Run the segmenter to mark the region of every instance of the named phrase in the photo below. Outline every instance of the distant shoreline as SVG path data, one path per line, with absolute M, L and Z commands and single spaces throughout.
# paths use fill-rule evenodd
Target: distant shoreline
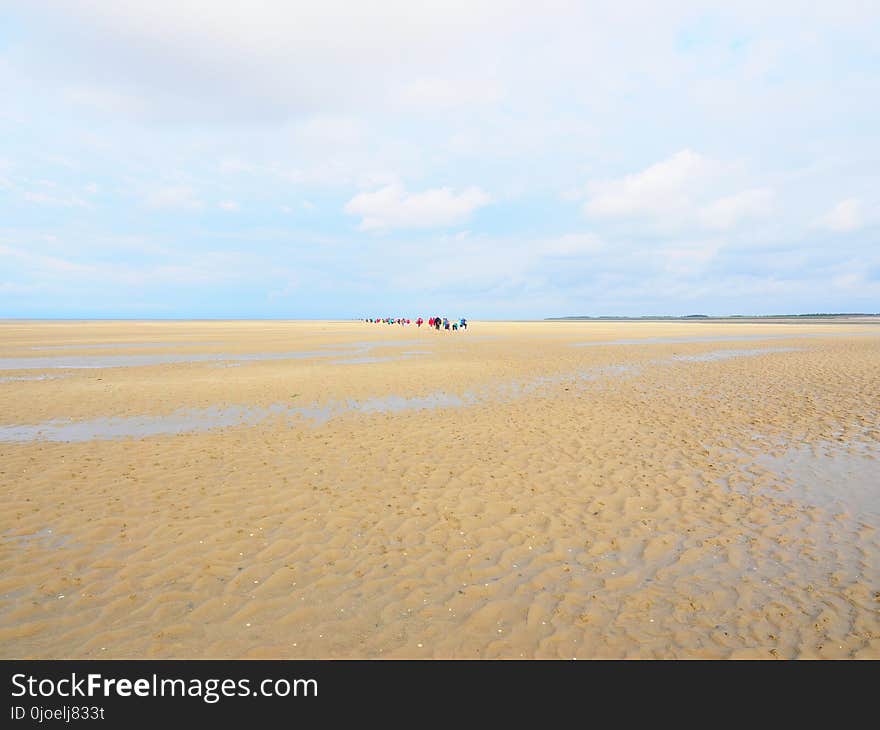
M 844 321 L 849 322 L 858 321 L 873 322 L 880 321 L 880 314 L 860 313 L 819 313 L 815 314 L 740 315 L 715 316 L 701 315 L 673 316 L 640 316 L 636 317 L 618 316 L 578 316 L 548 317 L 543 321 L 588 321 L 593 322 L 608 321 L 612 322 L 631 321 L 661 321 L 684 322 L 788 322 Z
M 880 313 L 833 313 L 829 314 L 762 315 L 735 315 L 719 316 L 697 315 L 675 316 L 588 316 L 584 315 L 540 318 L 532 319 L 506 318 L 502 319 L 470 317 L 471 322 L 680 322 L 722 322 L 745 323 L 802 322 L 807 323 L 826 322 L 873 323 L 880 322 Z M 363 318 L 357 317 L 312 318 L 280 317 L 215 317 L 176 318 L 134 317 L 0 317 L 1 324 L 57 323 L 223 323 L 270 322 L 279 323 L 302 322 L 364 322 Z

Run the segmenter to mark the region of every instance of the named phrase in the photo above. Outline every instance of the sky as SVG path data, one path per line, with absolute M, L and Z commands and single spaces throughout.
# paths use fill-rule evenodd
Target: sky
M 876 1 L 725 3 L 621 0 L 615 3 L 454 0 L 297 1 L 293 0 L 0 0 L 0 318 L 352 318 L 441 314 L 476 319 L 536 319 L 560 316 L 880 312 L 880 6 Z

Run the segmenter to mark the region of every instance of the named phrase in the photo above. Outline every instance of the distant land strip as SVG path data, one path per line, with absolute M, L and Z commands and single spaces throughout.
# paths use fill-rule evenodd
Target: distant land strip
M 741 314 L 713 316 L 702 314 L 695 314 L 680 316 L 647 315 L 641 316 L 594 316 L 584 315 L 553 317 L 546 317 L 545 321 L 595 320 L 614 321 L 647 321 L 670 320 L 676 321 L 683 320 L 705 320 L 752 319 L 811 319 L 880 317 L 880 313 L 807 313 L 804 314 L 741 315 Z

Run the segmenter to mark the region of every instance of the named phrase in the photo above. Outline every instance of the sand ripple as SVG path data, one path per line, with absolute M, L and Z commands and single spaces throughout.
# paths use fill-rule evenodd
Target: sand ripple
M 219 376 L 198 363 L 87 376 L 4 383 L 4 424 L 66 418 L 114 417 L 234 404 L 260 408 L 292 398 L 366 402 L 389 395 L 426 399 L 432 392 L 475 393 L 503 382 L 537 384 L 460 408 L 358 409 L 317 425 L 277 417 L 220 430 L 120 440 L 0 444 L 0 484 L 5 495 L 0 533 L 0 646 L 4 657 L 536 657 L 880 658 L 880 553 L 878 496 L 865 481 L 880 454 L 880 339 L 866 336 L 801 338 L 788 350 L 726 359 L 694 358 L 719 348 L 709 342 L 655 342 L 648 348 L 572 347 L 593 326 L 598 339 L 630 339 L 631 325 L 559 325 L 484 324 L 485 340 L 383 331 L 375 337 L 411 337 L 407 348 L 432 347 L 433 357 L 349 365 L 276 360 L 249 364 Z M 237 325 L 165 323 L 154 332 L 159 340 L 224 341 L 251 337 L 253 350 L 321 347 L 364 336 L 363 328 L 343 323 L 273 324 L 262 334 Z M 65 344 L 32 326 L 7 334 L 16 347 Z M 633 366 L 620 376 L 572 379 L 570 374 L 622 364 Z M 687 333 L 645 325 L 645 334 L 683 339 Z

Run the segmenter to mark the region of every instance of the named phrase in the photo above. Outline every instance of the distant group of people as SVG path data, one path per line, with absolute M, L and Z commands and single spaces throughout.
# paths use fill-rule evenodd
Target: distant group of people
M 427 321 L 428 327 L 438 330 L 442 329 L 455 331 L 467 329 L 467 319 L 463 317 L 456 321 L 450 321 L 447 317 L 431 316 Z M 414 321 L 408 318 L 394 318 L 390 317 L 382 318 L 366 318 L 364 322 L 371 323 L 376 323 L 395 324 L 405 326 L 415 323 L 419 328 L 427 322 L 420 316 Z

